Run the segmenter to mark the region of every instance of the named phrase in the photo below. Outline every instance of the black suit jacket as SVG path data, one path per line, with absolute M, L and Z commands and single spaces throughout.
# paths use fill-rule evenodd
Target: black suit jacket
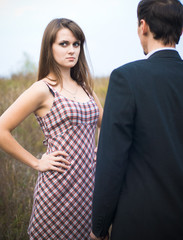
M 92 219 L 93 231 L 96 236 L 105 236 L 111 223 L 112 223 L 112 240 L 183 240 L 183 62 L 177 52 L 173 50 L 163 50 L 155 53 L 148 59 L 142 60 L 127 64 L 113 71 L 111 75 L 105 104 L 97 158 L 96 178 L 93 202 L 93 215 Z

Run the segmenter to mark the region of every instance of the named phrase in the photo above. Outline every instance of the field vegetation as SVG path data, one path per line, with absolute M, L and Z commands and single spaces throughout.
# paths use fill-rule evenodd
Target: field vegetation
M 0 150 L 0 240 L 24 240 L 28 239 L 27 230 L 28 225 L 31 213 L 33 192 L 37 177 L 37 172 L 29 167 L 17 161 L 7 154 Z M 17 97 L 35 81 L 36 77 L 36 73 L 32 72 L 21 72 L 23 73 L 14 74 L 9 78 L 0 78 L 0 115 L 10 106 Z M 22 145 L 35 156 L 41 156 L 46 150 L 42 143 L 44 137 L 37 123 L 34 115 L 32 114 L 12 132 L 13 135 L 17 140 Z M 108 78 L 95 78 L 95 91 L 103 106 L 104 104 L 108 83 Z

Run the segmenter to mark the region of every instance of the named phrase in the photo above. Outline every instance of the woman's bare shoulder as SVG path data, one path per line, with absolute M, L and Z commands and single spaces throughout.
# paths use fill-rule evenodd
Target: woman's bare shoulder
M 43 80 L 40 80 L 34 83 L 29 87 L 28 91 L 31 92 L 32 92 L 33 95 L 38 95 L 44 97 L 44 96 L 47 97 L 50 93 L 48 86 L 47 87 L 45 79 L 41 79 Z

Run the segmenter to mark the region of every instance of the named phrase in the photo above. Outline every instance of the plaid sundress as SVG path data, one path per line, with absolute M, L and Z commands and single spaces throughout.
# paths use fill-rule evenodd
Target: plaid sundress
M 71 168 L 64 173 L 60 173 L 56 171 L 39 172 L 38 178 L 34 192 L 34 200 L 32 213 L 28 230 L 29 235 L 31 240 L 35 239 L 54 240 L 58 239 L 71 240 L 86 240 L 90 239 L 89 235 L 91 230 L 91 219 L 92 197 L 94 185 L 94 180 L 95 164 L 94 160 L 95 152 L 95 132 L 99 114 L 99 110 L 92 96 L 89 95 L 89 101 L 82 103 L 69 99 L 61 95 L 46 82 L 54 97 L 53 105 L 49 112 L 43 117 L 36 116 L 37 119 L 45 136 L 44 144 L 47 145 L 47 154 L 58 150 L 65 151 L 69 156 L 69 160 L 71 164 Z

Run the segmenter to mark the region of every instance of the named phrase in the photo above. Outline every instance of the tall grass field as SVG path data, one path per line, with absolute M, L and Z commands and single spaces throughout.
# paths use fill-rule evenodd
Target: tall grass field
M 34 170 L 12 158 L 12 157 L 0 150 L 0 240 L 28 240 L 27 229 L 31 213 L 34 188 L 38 173 Z M 13 135 L 18 142 L 35 156 L 40 157 L 46 150 L 42 143 L 44 137 L 37 123 L 34 115 L 32 114 L 12 132 Z M 33 73 L 22 74 L 21 73 L 12 75 L 9 79 L 0 78 L 0 115 L 12 104 L 17 97 L 35 81 L 36 75 Z M 103 106 L 104 105 L 109 78 L 105 77 L 103 78 L 98 78 L 94 79 L 95 85 L 94 89 Z

